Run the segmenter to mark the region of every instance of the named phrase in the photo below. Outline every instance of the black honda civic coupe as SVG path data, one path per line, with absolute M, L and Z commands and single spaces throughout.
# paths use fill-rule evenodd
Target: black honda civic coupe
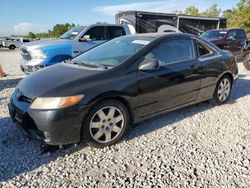
M 83 141 L 94 147 L 104 147 L 114 144 L 123 136 L 130 125 L 154 116 L 207 100 L 219 105 L 225 103 L 230 96 L 234 80 L 238 74 L 238 68 L 234 57 L 230 52 L 221 50 L 214 45 L 197 36 L 185 34 L 169 33 L 161 34 L 142 34 L 119 37 L 87 51 L 69 61 L 64 62 L 36 72 L 20 81 L 11 98 L 9 105 L 10 114 L 13 120 L 28 137 L 36 139 L 51 145 L 61 145 Z

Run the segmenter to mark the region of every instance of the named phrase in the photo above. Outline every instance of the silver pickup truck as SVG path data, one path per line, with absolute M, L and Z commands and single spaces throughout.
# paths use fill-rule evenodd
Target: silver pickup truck
M 5 38 L 7 39 L 2 39 L 2 46 L 10 49 L 11 50 L 15 50 L 15 48 L 18 48 L 22 45 L 28 42 L 30 42 L 30 40 L 29 39 L 19 38 Z
M 110 24 L 95 24 L 88 26 L 78 26 L 71 29 L 62 35 L 60 38 L 56 39 L 42 40 L 28 43 L 24 45 L 20 48 L 22 59 L 20 63 L 21 70 L 27 74 L 29 74 L 42 68 L 61 62 L 65 60 L 70 59 L 79 54 L 87 50 L 116 37 L 127 35 L 131 34 L 129 29 L 126 25 Z

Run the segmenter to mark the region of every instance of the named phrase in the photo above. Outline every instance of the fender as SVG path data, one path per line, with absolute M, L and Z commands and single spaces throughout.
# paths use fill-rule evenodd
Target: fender
M 46 54 L 46 58 L 47 60 L 45 62 L 45 66 L 49 66 L 54 64 L 59 63 L 67 59 L 71 59 L 73 56 L 73 48 L 71 44 L 64 44 L 62 45 L 54 45 L 43 47 L 42 50 Z
M 226 76 L 226 74 L 230 76 L 233 83 L 234 78 L 233 80 L 233 73 L 229 71 L 224 71 L 217 79 L 216 84 L 216 86 L 218 82 L 225 74 Z
M 127 108 L 130 114 L 130 119 L 131 123 L 134 122 L 134 116 L 132 103 L 136 102 L 136 100 L 129 96 L 122 93 L 118 91 L 114 91 L 112 92 L 107 92 L 99 95 L 93 98 L 87 105 L 88 106 L 92 106 L 96 104 L 101 101 L 109 99 L 114 99 L 119 101 L 123 103 Z

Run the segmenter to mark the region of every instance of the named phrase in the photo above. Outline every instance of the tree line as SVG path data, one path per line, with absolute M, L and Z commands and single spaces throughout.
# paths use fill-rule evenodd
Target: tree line
M 74 23 L 68 24 L 70 23 L 65 23 L 67 24 L 56 24 L 53 28 L 52 30 L 48 30 L 48 32 L 38 33 L 29 32 L 27 36 L 25 37 L 33 39 L 44 38 L 56 38 L 60 36 L 67 31 L 72 28 L 76 26 L 75 25 Z
M 213 4 L 204 11 L 199 11 L 198 7 L 193 6 L 187 7 L 184 11 L 180 11 L 178 10 L 174 12 L 176 13 L 180 13 L 195 16 L 217 17 L 221 16 L 227 18 L 227 27 L 231 28 L 233 27 L 242 28 L 246 30 L 246 32 L 250 33 L 250 0 L 239 0 L 239 1 L 236 6 L 236 7 L 223 11 L 219 8 L 217 4 Z M 36 33 L 29 32 L 27 36 L 29 38 L 35 39 L 36 38 L 56 38 L 60 36 L 67 31 L 73 27 L 75 27 L 74 23 L 68 24 L 70 23 L 65 23 L 67 24 L 56 24 L 53 28 L 52 30 L 48 30 L 48 32 L 40 33 L 34 34 Z M 98 22 L 96 23 L 100 23 L 102 22 Z

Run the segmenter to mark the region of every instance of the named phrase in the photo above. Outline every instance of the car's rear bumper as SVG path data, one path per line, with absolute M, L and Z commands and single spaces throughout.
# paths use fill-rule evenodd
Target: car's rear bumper
M 27 137 L 38 140 L 47 144 L 54 145 L 61 145 L 80 142 L 81 136 L 81 128 L 82 122 L 84 117 L 87 112 L 87 107 L 74 106 L 62 109 L 56 110 L 34 110 L 30 109 L 30 103 L 23 101 L 19 101 L 16 96 L 17 91 L 13 95 L 9 104 L 9 109 L 10 115 L 12 119 L 20 129 Z

